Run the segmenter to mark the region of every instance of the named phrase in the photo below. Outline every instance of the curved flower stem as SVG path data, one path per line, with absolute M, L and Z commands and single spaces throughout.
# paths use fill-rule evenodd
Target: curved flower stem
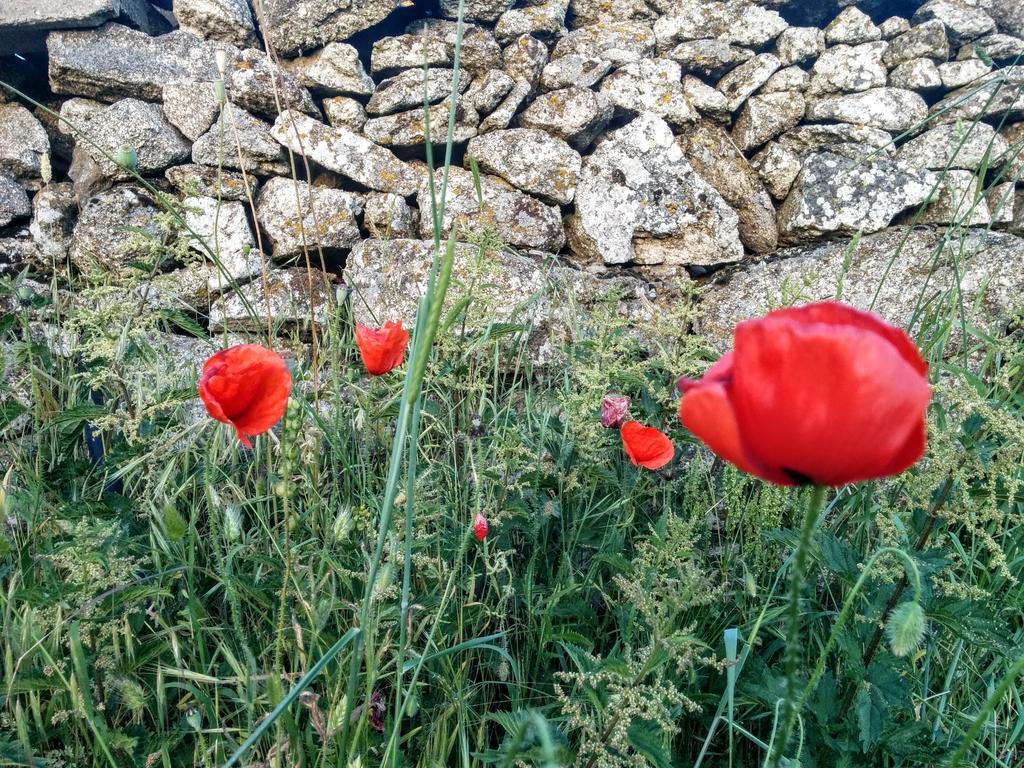
M 796 696 L 796 674 L 801 654 L 798 646 L 799 624 L 799 603 L 804 574 L 814 528 L 824 503 L 827 489 L 823 486 L 814 486 L 803 521 L 800 537 L 791 567 L 785 655 L 786 689 L 784 712 L 784 725 L 768 761 L 769 768 L 777 768 L 790 736 L 797 713 Z

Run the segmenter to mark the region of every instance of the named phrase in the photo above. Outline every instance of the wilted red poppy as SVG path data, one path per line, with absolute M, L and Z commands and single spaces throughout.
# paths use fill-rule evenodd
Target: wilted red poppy
M 210 416 L 219 421 L 232 425 L 243 445 L 252 448 L 250 437 L 264 433 L 280 420 L 285 410 L 291 389 L 291 376 L 281 356 L 273 351 L 257 345 L 242 344 L 215 353 L 205 362 L 198 387 L 200 396 Z
M 363 362 L 368 372 L 373 375 L 382 375 L 390 371 L 401 363 L 410 337 L 409 332 L 402 327 L 402 321 L 387 321 L 382 328 L 374 329 L 360 323 L 355 326 L 355 338 Z
M 621 427 L 621 437 L 625 451 L 634 465 L 641 466 L 652 470 L 656 470 L 668 464 L 674 456 L 675 449 L 670 439 L 658 429 L 644 426 L 635 421 L 628 421 Z
M 897 474 L 918 461 L 925 448 L 925 413 L 930 397 L 926 363 L 906 333 L 874 315 L 829 301 L 776 311 L 737 325 L 734 332 L 734 349 L 719 360 L 700 381 L 681 379 L 679 385 L 684 394 L 678 411 L 683 424 L 721 457 L 747 472 L 779 485 L 813 484 L 834 486 Z
M 478 513 L 474 519 L 473 530 L 474 535 L 477 540 L 483 542 L 489 531 L 489 523 L 483 515 Z
M 628 396 L 616 394 L 608 394 L 603 399 L 601 407 L 601 422 L 603 427 L 611 429 L 614 428 L 620 428 L 625 421 L 631 404 L 631 400 Z

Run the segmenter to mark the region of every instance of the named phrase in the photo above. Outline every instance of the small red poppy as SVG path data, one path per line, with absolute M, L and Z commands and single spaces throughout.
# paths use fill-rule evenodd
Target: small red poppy
M 371 375 L 383 375 L 401 364 L 410 336 L 409 332 L 402 327 L 402 321 L 387 321 L 382 328 L 374 329 L 360 323 L 355 326 L 355 338 L 364 366 Z
M 483 542 L 489 531 L 489 525 L 486 519 L 483 515 L 478 513 L 474 519 L 473 530 L 474 535 L 477 540 Z
M 264 433 L 280 420 L 285 410 L 291 389 L 291 377 L 285 362 L 278 353 L 258 345 L 244 344 L 231 347 L 214 354 L 204 364 L 198 387 L 199 394 L 210 416 L 234 427 L 239 439 L 245 447 L 252 448 L 250 437 Z
M 675 455 L 675 449 L 670 439 L 658 429 L 644 426 L 635 421 L 628 421 L 621 427 L 621 437 L 625 451 L 634 465 L 656 470 L 668 464 Z
M 701 381 L 680 380 L 679 385 L 684 394 L 678 411 L 683 424 L 722 458 L 753 475 L 780 485 L 813 484 L 834 486 L 897 474 L 914 464 L 925 450 L 925 413 L 930 397 L 926 363 L 906 333 L 873 315 L 832 301 L 775 311 L 762 318 L 739 323 L 734 332 L 734 349 L 712 366 Z

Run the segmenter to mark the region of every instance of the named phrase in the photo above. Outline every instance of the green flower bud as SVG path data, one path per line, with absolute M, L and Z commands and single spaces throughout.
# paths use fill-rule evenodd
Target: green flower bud
M 922 607 L 916 602 L 905 602 L 898 606 L 892 613 L 886 628 L 888 641 L 893 654 L 902 657 L 907 655 L 919 647 L 923 639 L 926 628 L 926 620 Z

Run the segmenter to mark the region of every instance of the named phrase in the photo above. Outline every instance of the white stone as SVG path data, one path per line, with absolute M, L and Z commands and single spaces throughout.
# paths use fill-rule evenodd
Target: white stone
M 601 82 L 600 93 L 621 110 L 631 113 L 651 112 L 677 125 L 684 125 L 697 119 L 697 114 L 686 98 L 682 87 L 680 65 L 668 59 L 650 59 L 625 65 L 608 76 Z

